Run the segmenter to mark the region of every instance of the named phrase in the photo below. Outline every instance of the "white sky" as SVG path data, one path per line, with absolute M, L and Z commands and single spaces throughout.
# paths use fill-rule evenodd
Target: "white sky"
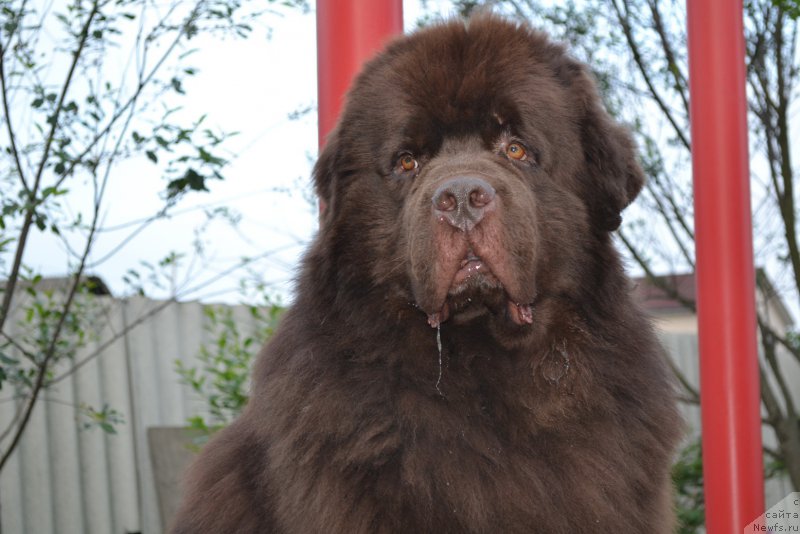
M 104 259 L 139 226 L 131 223 L 155 213 L 164 204 L 159 196 L 166 184 L 157 167 L 143 159 L 127 163 L 111 183 L 103 219 L 105 227 L 123 226 L 120 230 L 101 234 L 90 260 L 90 273 L 100 275 L 118 296 L 128 291 L 121 278 L 131 267 L 144 274 L 140 261 L 155 263 L 172 251 L 185 252 L 191 257 L 195 232 L 205 221 L 202 207 L 227 206 L 242 216 L 237 230 L 219 220 L 202 229 L 206 259 L 188 270 L 189 261 L 175 272 L 177 286 L 194 287 L 218 276 L 219 280 L 197 292 L 183 293 L 189 299 L 236 301 L 240 296 L 236 290 L 241 274 L 224 274 L 240 257 L 255 257 L 271 251 L 277 251 L 253 267 L 272 286 L 271 292 L 288 300 L 298 259 L 316 230 L 316 210 L 309 185 L 312 165 L 317 153 L 315 15 L 312 11 L 283 10 L 267 22 L 272 29 L 270 40 L 265 39 L 263 27 L 246 40 L 202 39 L 191 63 L 199 68 L 199 74 L 183 84 L 188 96 L 180 101 L 187 117 L 208 114 L 204 127 L 240 133 L 229 144 L 233 160 L 224 172 L 227 180 L 210 184 L 211 193 L 191 193 L 174 212 L 174 216 L 149 225 L 127 242 L 123 248 Z M 63 245 L 50 236 L 35 235 L 26 254 L 26 263 L 47 276 L 63 276 L 68 269 Z M 405 27 L 411 28 L 422 14 L 420 0 L 404 0 Z M 448 1 L 428 1 L 428 12 L 448 13 Z M 297 121 L 288 119 L 289 112 L 312 106 L 312 110 Z M 169 295 L 169 287 L 149 293 L 161 298 Z M 72 192 L 81 195 L 80 185 L 72 184 Z

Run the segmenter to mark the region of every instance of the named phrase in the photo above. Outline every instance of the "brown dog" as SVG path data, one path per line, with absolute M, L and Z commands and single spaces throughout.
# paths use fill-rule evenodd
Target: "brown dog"
M 252 398 L 243 415 L 207 446 L 189 473 L 186 498 L 173 530 L 177 533 L 521 533 L 672 532 L 669 467 L 680 424 L 661 349 L 641 311 L 631 302 L 629 285 L 610 237 L 644 181 L 630 136 L 603 109 L 588 71 L 540 33 L 490 16 L 436 26 L 396 41 L 358 76 L 336 131 L 331 135 L 315 169 L 317 191 L 327 204 L 320 230 L 303 263 L 295 301 L 261 355 L 253 379 Z

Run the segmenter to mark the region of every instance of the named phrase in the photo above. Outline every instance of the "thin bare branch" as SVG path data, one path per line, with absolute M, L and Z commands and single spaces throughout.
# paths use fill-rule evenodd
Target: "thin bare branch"
M 773 329 L 762 315 L 759 313 L 757 317 L 759 329 L 767 334 L 779 344 L 782 346 L 800 363 L 800 349 L 785 336 L 780 334 Z
M 783 9 L 779 7 L 774 30 L 774 52 L 776 67 L 776 88 L 777 98 L 776 119 L 777 125 L 776 139 L 779 149 L 780 170 L 783 186 L 781 210 L 785 223 L 787 245 L 794 270 L 797 289 L 800 293 L 800 247 L 797 240 L 796 221 L 796 213 L 794 193 L 793 172 L 791 160 L 790 129 L 788 122 L 789 102 L 789 95 L 790 91 L 787 87 L 786 67 L 784 63 L 784 22 L 787 17 Z
M 683 388 L 688 395 L 688 397 L 683 400 L 689 403 L 696 404 L 700 404 L 700 393 L 688 380 L 683 372 L 673 360 L 674 359 L 668 357 L 666 359 L 669 366 L 675 377 L 676 377 Z
M 681 99 L 684 109 L 685 116 L 689 116 L 689 104 L 687 92 L 688 86 L 687 80 L 678 63 L 670 37 L 664 25 L 663 19 L 657 2 L 653 0 L 648 1 L 653 20 L 653 27 L 658 34 L 667 63 L 668 69 L 672 75 L 675 82 L 675 89 Z
M 679 233 L 672 220 L 671 213 L 667 209 L 663 201 L 664 196 L 653 190 L 649 182 L 647 188 L 651 191 L 652 198 L 656 205 L 656 209 L 661 215 L 672 237 L 674 242 L 678 247 L 684 259 L 690 267 L 694 268 L 694 258 L 687 246 L 683 243 L 683 239 Z
M 25 406 L 24 402 L 27 398 L 27 396 L 22 397 L 23 402 L 15 408 L 14 414 L 11 420 L 3 431 L 0 435 L 0 444 L 8 438 L 8 437 L 16 427 L 25 412 Z M 7 400 L 15 401 L 19 401 L 19 398 L 12 397 L 12 398 Z
M 21 163 L 16 142 L 16 132 L 13 126 L 9 103 L 9 89 L 7 86 L 5 58 L 5 50 L 0 46 L 0 90 L 2 93 L 2 102 L 5 119 L 7 133 L 9 137 L 11 153 L 14 161 L 14 165 L 19 179 L 26 194 L 32 203 L 34 200 L 31 194 L 31 190 L 28 185 L 25 175 L 25 171 Z
M 791 420 L 797 420 L 797 415 L 795 408 L 795 403 L 791 392 L 786 383 L 776 355 L 775 346 L 775 340 L 771 338 L 768 332 L 762 330 L 762 347 L 764 347 L 764 355 L 767 362 L 777 383 L 780 392 L 783 399 L 787 417 Z
M 622 12 L 617 0 L 611 0 L 611 2 L 632 54 L 640 74 L 650 93 L 650 97 L 654 100 L 672 127 L 675 134 L 681 143 L 687 150 L 691 150 L 691 145 L 684 132 L 684 127 L 680 126 L 675 118 L 673 113 L 667 105 L 663 97 L 654 84 L 650 76 L 647 63 L 643 57 L 638 43 L 635 38 L 628 15 Z
M 4 332 L 0 331 L 0 335 L 2 335 L 12 346 L 23 354 L 27 358 L 33 361 L 35 360 L 36 356 L 21 345 L 17 342 L 15 338 L 11 336 Z
M 762 401 L 767 413 L 767 421 L 770 426 L 775 427 L 777 426 L 778 422 L 782 420 L 784 416 L 771 385 L 769 383 L 766 372 L 761 364 L 759 363 L 760 388 Z
M 774 429 L 777 436 L 782 459 L 786 466 L 794 487 L 800 487 L 800 465 L 796 460 L 796 451 L 800 449 L 800 427 L 796 416 L 789 417 L 788 409 L 794 413 L 793 405 L 787 405 L 787 413 L 782 410 L 778 401 L 777 396 L 770 383 L 763 365 L 759 364 L 759 371 L 762 401 L 767 413 L 769 425 Z M 769 351 L 769 347 L 765 346 L 765 352 Z
M 693 241 L 695 237 L 693 229 L 689 223 L 682 207 L 677 204 L 676 194 L 672 188 L 668 188 L 666 184 L 662 181 L 660 176 L 655 176 L 654 180 L 664 193 L 664 197 L 670 205 L 672 215 L 678 223 L 687 236 Z M 670 183 L 669 185 L 674 185 Z

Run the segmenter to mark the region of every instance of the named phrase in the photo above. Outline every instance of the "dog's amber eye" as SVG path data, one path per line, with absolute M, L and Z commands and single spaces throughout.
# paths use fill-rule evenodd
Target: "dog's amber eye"
M 527 159 L 527 154 L 525 148 L 521 144 L 516 142 L 511 142 L 506 148 L 506 153 L 510 158 L 518 161 L 522 161 Z
M 410 154 L 406 154 L 401 156 L 398 163 L 401 170 L 406 171 L 406 172 L 415 170 L 418 166 L 417 160 Z

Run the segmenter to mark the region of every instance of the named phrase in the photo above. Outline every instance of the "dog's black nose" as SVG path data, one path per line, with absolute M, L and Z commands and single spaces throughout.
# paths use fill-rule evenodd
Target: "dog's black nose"
M 494 206 L 495 191 L 493 187 L 483 179 L 473 176 L 462 176 L 449 179 L 440 185 L 433 195 L 432 200 L 434 214 L 440 219 L 463 231 L 468 231 L 475 227 Z

